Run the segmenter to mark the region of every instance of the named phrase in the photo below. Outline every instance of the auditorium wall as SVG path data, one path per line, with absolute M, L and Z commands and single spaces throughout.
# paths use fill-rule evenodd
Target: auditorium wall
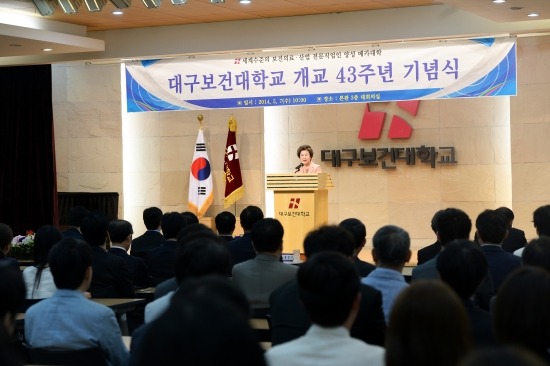
M 483 209 L 509 205 L 516 213 L 516 226 L 526 231 L 528 238 L 535 236 L 531 221 L 532 210 L 549 201 L 550 159 L 546 152 L 550 126 L 549 58 L 550 36 L 518 39 L 518 97 L 509 97 L 421 101 L 416 118 L 391 103 L 372 104 L 371 109 L 401 116 L 415 128 L 409 140 L 391 140 L 386 137 L 389 126 L 388 116 L 380 140 L 366 141 L 357 138 L 366 104 L 349 104 L 259 109 L 213 110 L 182 112 L 156 112 L 127 114 L 121 111 L 120 65 L 54 65 L 54 110 L 59 191 L 119 192 L 121 196 L 120 215 L 133 223 L 137 236 L 144 230 L 141 215 L 143 208 L 155 205 L 166 211 L 186 211 L 189 169 L 199 125 L 197 116 L 202 113 L 205 137 L 214 176 L 214 203 L 206 214 L 212 217 L 223 209 L 223 157 L 227 133 L 227 121 L 232 113 L 238 121 L 237 141 L 246 191 L 244 198 L 228 209 L 238 214 L 249 203 L 266 209 L 265 173 L 291 171 L 298 162 L 295 152 L 298 145 L 308 142 L 316 152 L 315 160 L 332 176 L 336 188 L 329 193 L 329 221 L 334 224 L 347 217 L 357 217 L 366 223 L 369 239 L 380 226 L 388 224 L 400 225 L 410 232 L 414 250 L 435 241 L 429 223 L 434 212 L 445 207 L 458 207 L 466 211 L 473 220 Z M 416 147 L 421 146 L 455 146 L 458 164 L 432 167 L 418 162 L 412 167 L 398 161 L 395 170 L 358 166 L 331 167 L 330 162 L 320 162 L 320 150 L 325 149 Z M 361 256 L 369 258 L 366 250 Z

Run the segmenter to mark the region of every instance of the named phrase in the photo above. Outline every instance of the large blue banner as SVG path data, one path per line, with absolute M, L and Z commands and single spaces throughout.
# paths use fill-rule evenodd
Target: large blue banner
M 517 86 L 516 71 L 516 43 L 514 38 L 485 38 L 466 40 L 455 40 L 316 48 L 305 51 L 263 51 L 258 54 L 209 56 L 144 61 L 126 64 L 127 111 L 132 112 L 277 106 L 386 101 L 516 95 Z

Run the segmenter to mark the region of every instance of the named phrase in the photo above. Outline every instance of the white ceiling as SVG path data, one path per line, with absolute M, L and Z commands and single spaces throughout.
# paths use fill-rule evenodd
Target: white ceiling
M 0 0 L 0 59 L 15 56 L 44 55 L 44 49 L 51 48 L 53 53 L 62 54 L 70 54 L 84 52 L 100 52 L 106 49 L 106 41 L 87 37 L 88 32 L 165 26 L 170 25 L 182 25 L 256 19 L 323 14 L 430 6 L 444 4 L 475 15 L 487 21 L 502 24 L 521 24 L 522 32 L 550 32 L 550 26 L 541 25 L 541 20 L 550 20 L 550 0 L 510 0 L 502 4 L 495 4 L 490 0 L 339 0 L 253 0 L 252 4 L 246 6 L 239 4 L 237 0 L 228 0 L 223 4 L 211 5 L 209 0 L 188 0 L 188 4 L 176 6 L 165 0 L 159 9 L 146 9 L 140 0 L 134 0 L 131 7 L 125 10 L 124 16 L 113 16 L 114 7 L 109 1 L 101 13 L 90 13 L 83 3 L 77 14 L 64 14 L 58 6 L 53 16 L 41 17 L 30 0 Z M 533 12 L 541 14 L 536 18 L 530 18 L 526 15 Z

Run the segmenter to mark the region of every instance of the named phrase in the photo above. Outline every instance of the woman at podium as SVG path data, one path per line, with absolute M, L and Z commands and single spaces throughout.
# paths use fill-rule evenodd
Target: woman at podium
M 322 173 L 322 169 L 321 169 L 320 165 L 316 164 L 312 162 L 313 152 L 312 148 L 308 145 L 301 145 L 297 151 L 297 155 L 301 161 L 299 165 L 295 169 L 295 173 L 301 174 L 310 173 Z

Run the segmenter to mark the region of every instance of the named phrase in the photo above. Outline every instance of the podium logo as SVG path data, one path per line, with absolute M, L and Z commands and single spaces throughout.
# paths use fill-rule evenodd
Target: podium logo
M 367 102 L 361 126 L 358 136 L 359 140 L 376 140 L 380 138 L 386 117 L 386 112 L 380 112 L 370 111 L 370 104 Z M 413 129 L 409 123 L 399 116 L 393 115 L 387 137 L 391 139 L 409 139 L 412 133 Z M 407 112 L 412 116 L 416 116 L 419 108 L 420 101 L 400 101 L 396 103 L 399 108 Z
M 300 202 L 300 198 L 290 198 L 290 200 L 288 208 L 291 209 L 298 209 L 299 207 Z

